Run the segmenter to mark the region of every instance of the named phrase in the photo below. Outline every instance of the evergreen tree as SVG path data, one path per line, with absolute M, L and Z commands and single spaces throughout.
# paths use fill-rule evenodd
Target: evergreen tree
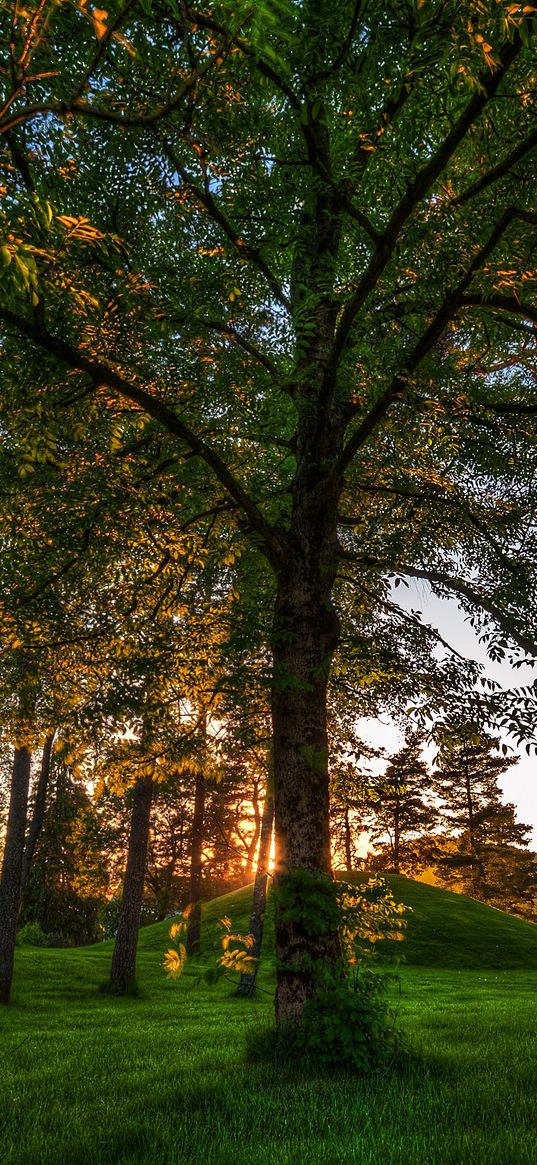
M 105 909 L 109 883 L 106 861 L 106 830 L 84 785 L 73 777 L 68 765 L 57 757 L 51 767 L 51 782 L 42 827 L 24 890 L 21 912 L 21 923 L 37 922 L 54 943 L 70 945 L 80 945 L 97 941 L 102 937 L 102 920 Z
M 420 866 L 420 858 L 415 842 L 424 829 L 429 826 L 434 810 L 427 796 L 430 786 L 430 777 L 427 766 L 421 755 L 421 741 L 413 735 L 408 737 L 404 747 L 393 755 L 384 773 L 372 777 L 370 781 L 370 798 L 375 816 L 375 822 L 371 834 L 371 839 L 378 842 L 374 864 L 382 863 L 383 868 L 387 867 L 398 873 L 412 873 Z
M 537 856 L 530 848 L 531 827 L 516 821 L 516 807 L 508 802 L 501 807 L 495 815 L 488 820 L 483 844 L 482 853 L 486 875 L 486 899 L 489 904 L 506 911 L 537 921 Z
M 445 828 L 456 835 L 456 844 L 445 852 L 436 851 L 436 868 L 445 881 L 455 882 L 465 893 L 506 909 L 514 909 L 519 894 L 520 906 L 531 895 L 532 875 L 532 857 L 528 848 L 529 827 L 516 822 L 514 806 L 504 803 L 498 780 L 516 763 L 516 759 L 497 755 L 498 741 L 490 735 L 468 732 L 465 739 L 445 744 L 439 753 L 439 764 L 434 776 L 435 790 L 443 802 L 441 817 Z
M 332 853 L 335 866 L 350 872 L 363 866 L 363 859 L 358 856 L 358 842 L 360 835 L 366 833 L 371 823 L 371 808 L 368 782 L 372 779 L 355 763 L 341 761 L 331 768 L 330 779 L 330 805 Z M 374 749 L 368 750 L 364 745 L 365 755 L 371 755 L 375 753 Z

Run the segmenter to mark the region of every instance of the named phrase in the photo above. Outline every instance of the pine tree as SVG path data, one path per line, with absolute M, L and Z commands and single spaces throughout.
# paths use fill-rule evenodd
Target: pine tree
M 536 882 L 534 857 L 529 849 L 530 827 L 516 821 L 514 805 L 504 802 L 499 779 L 517 763 L 517 759 L 495 755 L 499 742 L 490 735 L 468 733 L 466 740 L 444 745 L 439 755 L 439 766 L 434 775 L 435 790 L 444 803 L 440 814 L 445 828 L 455 835 L 455 844 L 444 851 L 437 847 L 435 863 L 438 874 L 446 883 L 455 883 L 463 892 L 501 908 L 531 914 L 531 902 Z
M 51 765 L 50 784 L 42 826 L 24 889 L 21 912 L 21 923 L 37 922 L 54 943 L 79 945 L 94 942 L 101 937 L 101 916 L 105 907 L 109 879 L 106 864 L 106 831 L 83 784 L 73 778 L 68 765 L 57 756 Z
M 426 795 L 431 784 L 427 766 L 421 756 L 421 741 L 414 735 L 408 737 L 402 749 L 393 754 L 385 772 L 371 778 L 370 787 L 370 799 L 375 815 L 375 823 L 371 833 L 371 839 L 380 843 L 376 848 L 377 859 L 397 873 L 414 872 L 421 862 L 414 842 L 430 823 L 434 809 Z
M 371 808 L 368 785 L 369 777 L 354 763 L 339 762 L 331 768 L 330 779 L 330 796 L 331 840 L 334 865 L 350 872 L 362 866 L 363 862 L 358 855 L 358 841 L 360 836 L 367 831 L 371 821 Z M 376 750 L 366 748 L 365 755 L 371 755 Z

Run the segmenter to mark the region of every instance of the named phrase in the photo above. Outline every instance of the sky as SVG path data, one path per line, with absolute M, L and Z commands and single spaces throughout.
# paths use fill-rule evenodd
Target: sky
M 423 620 L 438 628 L 443 637 L 460 653 L 485 665 L 485 674 L 500 683 L 506 688 L 532 683 L 537 679 L 537 670 L 529 666 L 514 669 L 506 663 L 496 664 L 488 660 L 486 652 L 456 601 L 441 599 L 433 595 L 428 584 L 409 580 L 409 589 L 401 587 L 394 591 L 393 597 L 402 608 L 421 611 Z M 511 768 L 500 781 L 506 801 L 512 802 L 516 807 L 518 820 L 533 827 L 533 845 L 537 848 L 537 755 L 528 756 L 523 745 L 519 748 L 506 733 L 499 733 L 500 737 L 509 747 L 509 755 L 520 757 L 519 763 Z M 374 745 L 382 746 L 392 751 L 401 745 L 401 738 L 395 726 L 386 716 L 379 720 L 361 721 L 359 726 L 365 738 Z

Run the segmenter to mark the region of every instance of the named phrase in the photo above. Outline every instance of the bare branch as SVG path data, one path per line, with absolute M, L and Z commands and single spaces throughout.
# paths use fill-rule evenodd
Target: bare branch
M 518 630 L 513 624 L 510 618 L 489 598 L 465 580 L 445 574 L 443 572 L 424 568 L 420 569 L 401 564 L 398 568 L 399 572 L 413 578 L 422 579 L 442 587 L 466 599 L 474 606 L 490 615 L 493 619 L 512 640 L 519 647 L 528 655 L 537 658 L 537 642 Z

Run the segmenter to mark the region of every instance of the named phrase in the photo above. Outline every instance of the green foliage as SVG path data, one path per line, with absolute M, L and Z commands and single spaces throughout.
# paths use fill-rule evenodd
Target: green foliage
M 311 1055 L 326 1066 L 349 1068 L 364 1073 L 382 1064 L 392 1061 L 402 1041 L 396 1026 L 394 1013 L 386 997 L 387 977 L 374 972 L 369 968 L 354 969 L 342 984 L 335 982 L 306 1004 L 301 1025 L 296 1034 L 296 1049 L 300 1054 Z
M 21 923 L 39 923 L 45 933 L 54 938 L 54 945 L 81 945 L 98 941 L 105 934 L 104 920 L 107 909 L 108 874 L 105 855 L 107 828 L 82 784 L 73 779 L 72 770 L 56 759 L 52 765 L 49 783 L 48 802 L 40 835 L 24 891 L 21 913 Z
M 380 876 L 374 876 L 363 885 L 344 881 L 306 869 L 297 869 L 288 873 L 277 882 L 274 893 L 280 918 L 284 921 L 294 923 L 307 935 L 326 935 L 338 930 L 346 960 L 351 966 L 373 954 L 375 942 L 389 939 L 400 941 L 403 937 L 405 922 L 403 916 L 407 909 L 403 904 L 396 902 L 392 890 Z
M 412 873 L 420 868 L 420 859 L 416 849 L 416 837 L 435 826 L 438 818 L 438 808 L 430 795 L 431 777 L 421 752 L 424 743 L 415 735 L 409 735 L 403 747 L 391 756 L 385 772 L 371 775 L 369 782 L 369 797 L 374 816 L 371 838 L 379 855 L 381 868 L 389 868 L 398 873 Z
M 254 943 L 254 935 L 233 933 L 231 920 L 225 915 L 218 923 L 220 953 L 214 962 L 214 945 L 212 962 L 203 972 L 198 979 L 212 986 L 224 978 L 234 981 L 229 973 L 243 974 L 252 972 L 257 961 L 249 953 Z M 183 974 L 188 958 L 185 943 L 179 942 L 176 947 L 167 950 L 164 957 L 163 964 L 169 978 L 178 978 Z M 187 907 L 180 919 L 172 924 L 169 933 L 171 939 L 176 941 L 186 935 L 191 908 Z
M 392 887 L 381 877 L 374 875 L 363 883 L 347 882 L 338 880 L 334 883 L 339 911 L 339 930 L 342 944 L 348 965 L 352 967 L 369 962 L 378 956 L 377 943 L 400 942 L 404 939 L 408 919 L 404 916 L 411 913 L 411 908 L 403 902 L 396 901 Z M 385 950 L 381 958 L 386 959 Z
M 286 874 L 276 886 L 275 897 L 280 920 L 293 925 L 294 931 L 321 938 L 336 933 L 341 949 L 342 960 L 323 955 L 314 960 L 303 957 L 301 966 L 312 973 L 313 997 L 307 1001 L 299 1028 L 284 1031 L 284 1044 L 293 1055 L 314 1057 L 328 1065 L 350 1068 L 363 1072 L 393 1057 L 398 1041 L 394 1018 L 385 999 L 386 977 L 372 970 L 371 960 L 378 957 L 376 943 L 388 940 L 402 940 L 407 907 L 396 902 L 390 887 L 379 877 L 372 878 L 362 885 L 337 881 L 309 870 L 299 869 Z
M 29 922 L 22 926 L 17 933 L 17 946 L 47 947 L 53 945 L 50 941 L 50 936 L 46 934 L 38 922 Z
M 280 917 L 284 922 L 297 924 L 306 935 L 324 935 L 337 929 L 339 918 L 338 901 L 334 883 L 329 875 L 303 868 L 299 868 L 288 872 L 276 882 L 274 892 Z

